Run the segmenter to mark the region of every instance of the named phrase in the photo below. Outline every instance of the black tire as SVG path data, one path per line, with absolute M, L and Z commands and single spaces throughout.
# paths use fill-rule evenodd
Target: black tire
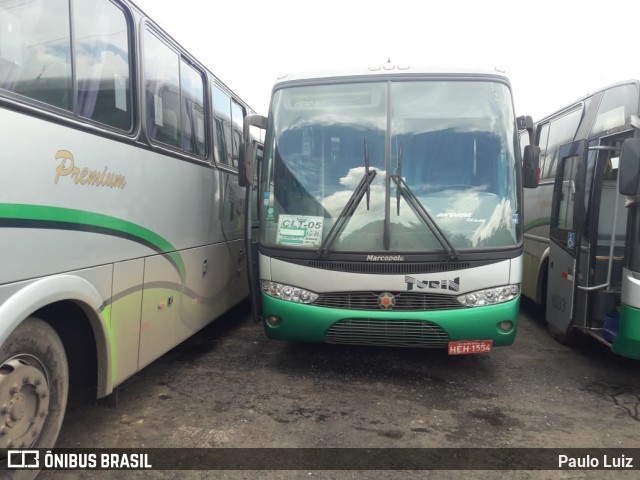
M 68 398 L 69 378 L 67 357 L 61 339 L 52 327 L 41 319 L 30 317 L 20 324 L 11 334 L 0 348 L 0 448 L 52 448 L 55 444 L 63 421 Z M 34 472 L 18 471 L 14 478 L 26 478 L 25 474 Z
M 573 321 L 565 332 L 561 331 L 547 322 L 547 326 L 550 333 L 551 337 L 559 343 L 566 346 L 577 346 L 581 345 L 584 341 L 584 335 L 579 331 L 573 327 Z

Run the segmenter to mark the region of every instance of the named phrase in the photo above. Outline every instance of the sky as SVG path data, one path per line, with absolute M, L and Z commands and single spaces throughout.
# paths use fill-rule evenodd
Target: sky
M 271 87 L 282 73 L 380 65 L 387 62 L 409 65 L 461 68 L 501 69 L 510 78 L 517 115 L 530 115 L 536 120 L 601 86 L 629 78 L 640 78 L 638 47 L 640 38 L 640 2 L 636 0 L 580 1 L 566 0 L 271 0 L 133 0 L 141 9 L 259 113 L 267 114 Z

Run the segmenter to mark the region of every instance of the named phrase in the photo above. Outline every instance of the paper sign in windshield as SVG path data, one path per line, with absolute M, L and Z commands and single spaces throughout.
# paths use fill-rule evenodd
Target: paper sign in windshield
M 322 239 L 323 217 L 317 216 L 279 215 L 278 220 L 277 238 L 276 240 L 277 244 L 282 245 L 306 247 L 316 247 L 320 246 Z

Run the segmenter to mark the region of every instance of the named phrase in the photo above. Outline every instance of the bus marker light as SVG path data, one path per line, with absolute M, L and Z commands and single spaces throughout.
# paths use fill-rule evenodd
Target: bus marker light
M 492 352 L 493 340 L 466 340 L 464 341 L 450 341 L 448 344 L 448 351 L 449 355 L 475 354 Z
M 271 315 L 267 317 L 266 321 L 269 326 L 274 327 L 275 327 L 279 326 L 282 320 L 281 317 L 275 315 Z

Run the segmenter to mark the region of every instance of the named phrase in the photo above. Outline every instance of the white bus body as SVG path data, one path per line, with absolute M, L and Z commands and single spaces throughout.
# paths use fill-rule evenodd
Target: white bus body
M 53 447 L 63 419 L 69 385 L 88 387 L 96 399 L 108 396 L 122 382 L 244 299 L 248 294 L 243 234 L 244 218 L 243 192 L 237 182 L 237 154 L 242 135 L 242 118 L 253 111 L 130 2 L 113 0 L 37 0 L 25 3 L 0 0 L 0 142 L 2 146 L 0 188 L 0 405 L 3 409 L 0 443 L 1 448 Z M 70 29 L 69 17 L 78 22 Z

